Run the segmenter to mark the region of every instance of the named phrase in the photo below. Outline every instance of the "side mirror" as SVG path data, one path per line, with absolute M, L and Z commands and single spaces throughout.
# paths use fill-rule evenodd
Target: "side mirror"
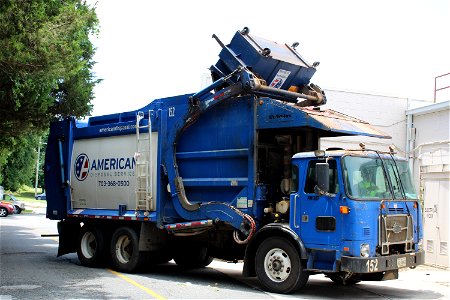
M 317 163 L 315 167 L 316 168 L 317 184 L 319 191 L 323 193 L 328 193 L 329 191 L 329 164 L 326 162 L 322 163 Z

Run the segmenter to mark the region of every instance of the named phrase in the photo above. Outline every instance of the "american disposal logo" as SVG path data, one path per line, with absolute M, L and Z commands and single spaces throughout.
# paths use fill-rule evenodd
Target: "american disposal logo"
M 74 173 L 75 171 L 75 176 L 79 181 L 83 181 L 88 177 L 89 171 L 89 159 L 87 155 L 83 153 L 76 158 L 75 163 L 75 168 Z
M 284 79 L 276 78 L 278 79 L 274 79 L 270 86 L 270 87 L 277 88 L 281 88 L 281 85 L 282 87 L 284 81 L 282 80 Z

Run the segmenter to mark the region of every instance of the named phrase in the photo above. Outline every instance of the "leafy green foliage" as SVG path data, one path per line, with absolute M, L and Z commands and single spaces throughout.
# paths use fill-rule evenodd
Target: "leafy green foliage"
M 12 160 L 29 159 L 30 164 L 34 166 L 33 158 L 30 153 L 15 153 L 20 150 L 15 148 L 22 144 L 24 139 L 29 139 L 32 134 L 39 135 L 47 128 L 51 120 L 68 116 L 82 117 L 87 115 L 92 111 L 93 88 L 98 82 L 91 70 L 94 63 L 92 60 L 95 50 L 89 39 L 90 35 L 98 33 L 98 20 L 94 9 L 81 0 L 0 0 L 0 166 L 0 184 L 4 181 L 11 185 L 13 171 L 8 169 L 16 167 Z M 22 181 L 24 173 L 17 177 Z M 36 151 L 37 145 L 30 150 Z
M 2 184 L 6 190 L 17 191 L 21 185 L 26 184 L 31 185 L 31 179 L 33 176 L 35 169 L 36 152 L 35 150 L 38 143 L 36 137 L 31 134 L 14 140 L 13 150 L 5 165 L 2 165 L 2 173 L 3 177 Z

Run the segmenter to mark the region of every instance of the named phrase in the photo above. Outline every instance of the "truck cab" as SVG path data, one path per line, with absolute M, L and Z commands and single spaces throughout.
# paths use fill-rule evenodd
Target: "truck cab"
M 293 180 L 293 190 L 290 196 L 291 207 L 290 218 L 290 228 L 299 236 L 307 251 L 306 270 L 327 273 L 331 278 L 345 282 L 351 278 L 360 280 L 372 277 L 377 272 L 379 279 L 398 278 L 397 269 L 404 267 L 412 267 L 423 262 L 424 257 L 422 249 L 422 220 L 418 197 L 413 187 L 407 161 L 391 154 L 364 150 L 351 151 L 340 150 L 307 152 L 294 155 L 292 160 Z

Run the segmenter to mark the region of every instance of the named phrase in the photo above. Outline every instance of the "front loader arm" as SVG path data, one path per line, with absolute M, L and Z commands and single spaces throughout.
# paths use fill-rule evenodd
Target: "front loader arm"
M 198 120 L 199 117 L 213 107 L 224 101 L 233 101 L 237 96 L 251 94 L 268 96 L 285 101 L 298 103 L 300 99 L 306 99 L 309 101 L 318 101 L 318 97 L 266 87 L 265 81 L 261 80 L 245 67 L 239 67 L 230 74 L 219 79 L 206 88 L 195 94 L 189 97 L 189 108 L 185 114 L 177 119 L 174 125 L 169 128 L 167 137 L 168 141 L 173 141 L 166 144 L 165 157 L 163 162 L 167 173 L 172 199 L 175 209 L 179 215 L 188 220 L 198 220 L 207 218 L 228 223 L 247 237 L 246 241 L 249 239 L 255 230 L 255 223 L 252 218 L 228 204 L 220 202 L 198 203 L 194 202 L 187 198 L 182 179 L 179 174 L 176 158 L 176 148 L 178 140 L 186 129 Z M 223 87 L 226 84 L 231 84 L 214 93 L 210 92 L 219 87 Z

